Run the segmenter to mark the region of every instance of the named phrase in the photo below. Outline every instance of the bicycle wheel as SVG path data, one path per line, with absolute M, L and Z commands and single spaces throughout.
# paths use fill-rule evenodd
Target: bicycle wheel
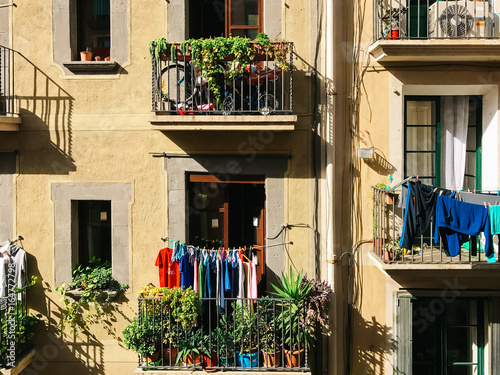
M 272 113 L 278 109 L 279 107 L 279 103 L 273 94 L 267 93 L 261 93 L 258 99 L 259 111 L 262 115 L 268 115 Z
M 174 63 L 163 68 L 157 82 L 157 90 L 161 95 L 161 99 L 163 110 L 169 111 L 176 110 L 180 108 L 186 108 L 191 107 L 192 96 L 190 67 L 184 66 L 186 65 Z

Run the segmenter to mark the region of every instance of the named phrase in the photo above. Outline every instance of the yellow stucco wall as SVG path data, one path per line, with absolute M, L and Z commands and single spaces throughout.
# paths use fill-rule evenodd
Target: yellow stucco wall
M 238 145 L 256 132 L 181 132 L 171 133 L 151 130 L 148 118 L 151 113 L 151 66 L 148 48 L 149 41 L 166 34 L 167 2 L 153 0 L 129 1 L 129 60 L 118 75 L 65 77 L 62 69 L 52 61 L 52 2 L 30 0 L 19 3 L 12 11 L 12 47 L 21 55 L 16 55 L 16 92 L 22 119 L 21 131 L 1 133 L 0 151 L 19 151 L 19 172 L 15 177 L 15 211 L 14 234 L 22 234 L 25 239 L 22 244 L 29 254 L 29 273 L 39 277 L 39 283 L 30 291 L 29 300 L 34 312 L 42 313 L 45 321 L 36 334 L 37 356 L 30 369 L 40 374 L 96 373 L 116 374 L 131 373 L 137 364 L 136 354 L 124 349 L 121 340 L 121 331 L 135 314 L 137 302 L 135 298 L 140 287 L 150 282 L 157 282 L 158 274 L 154 263 L 158 250 L 164 245 L 160 237 L 166 235 L 168 202 L 163 158 L 152 158 L 149 152 L 186 153 L 236 153 Z M 54 205 L 51 199 L 51 184 L 55 182 L 122 182 L 131 184 L 132 196 L 129 209 L 130 288 L 115 306 L 116 310 L 102 322 L 91 327 L 90 333 L 74 337 L 67 333 L 62 338 L 55 328 L 59 320 L 60 295 L 55 293 L 54 276 Z M 292 228 L 287 239 L 293 242 L 282 257 L 286 268 L 291 258 L 295 266 L 313 275 L 315 270 L 312 223 L 310 124 L 311 119 L 310 82 L 304 75 L 310 68 L 311 43 L 309 2 L 290 2 L 283 11 L 283 38 L 294 42 L 297 55 L 297 70 L 294 74 L 295 114 L 300 115 L 294 132 L 274 133 L 274 139 L 262 152 L 267 154 L 288 152 L 292 155 L 285 180 L 285 216 L 287 223 L 306 223 L 310 228 Z

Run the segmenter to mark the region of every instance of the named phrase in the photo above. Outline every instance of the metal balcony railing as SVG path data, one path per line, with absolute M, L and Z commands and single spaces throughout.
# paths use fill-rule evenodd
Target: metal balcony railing
M 255 57 L 252 63 L 238 68 L 242 73 L 230 78 L 233 57 L 229 56 L 224 61 L 219 61 L 215 81 L 210 82 L 206 79 L 206 75 L 199 67 L 193 66 L 190 54 L 182 55 L 179 43 L 173 45 L 171 53 L 158 61 L 153 58 L 152 71 L 152 111 L 158 114 L 165 113 L 184 115 L 207 114 L 242 115 L 259 114 L 263 115 L 288 114 L 292 112 L 293 66 L 293 43 L 286 42 L 272 43 L 274 49 L 282 55 L 282 61 L 287 61 L 288 69 L 283 69 L 275 63 L 272 53 L 267 52 L 258 43 L 252 43 Z
M 138 320 L 140 324 L 153 330 L 157 334 L 151 339 L 157 350 L 152 356 L 139 356 L 139 368 L 163 370 L 197 370 L 202 369 L 225 370 L 262 371 L 309 371 L 309 352 L 306 344 L 307 328 L 302 325 L 306 316 L 305 306 L 297 305 L 291 300 L 264 297 L 256 299 L 222 298 L 201 298 L 201 313 L 192 327 L 184 328 L 172 318 L 172 313 L 162 305 L 160 298 L 139 298 Z M 179 354 L 182 349 L 191 346 L 196 348 L 189 357 Z M 292 353 L 285 348 L 293 348 Z
M 0 297 L 0 321 L 1 325 L 0 334 L 0 339 L 2 343 L 0 353 L 0 368 L 13 368 L 17 363 L 33 346 L 26 337 L 31 329 L 32 321 L 33 318 L 28 317 L 28 312 L 26 296 L 26 287 L 18 291 L 9 291 L 8 297 Z
M 498 38 L 498 17 L 493 8 L 493 2 L 489 0 L 482 1 L 462 0 L 374 0 L 373 30 L 374 40 L 423 39 L 437 39 L 442 38 L 459 39 L 482 38 Z
M 462 246 L 458 255 L 454 257 L 449 257 L 444 250 L 441 239 L 439 240 L 439 244 L 435 244 L 432 238 L 434 224 L 432 220 L 429 227 L 425 233 L 415 240 L 412 249 L 403 249 L 398 247 L 402 229 L 404 214 L 404 209 L 398 207 L 399 194 L 391 192 L 387 190 L 373 187 L 373 253 L 382 261 L 386 263 L 453 264 L 488 263 L 481 244 L 477 236 L 469 236 L 469 241 Z
M 12 115 L 15 114 L 14 99 L 14 51 L 6 47 L 0 46 L 0 116 Z

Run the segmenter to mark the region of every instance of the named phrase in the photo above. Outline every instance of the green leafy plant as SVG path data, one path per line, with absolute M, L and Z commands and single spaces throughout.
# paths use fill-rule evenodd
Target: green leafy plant
M 231 316 L 232 322 L 230 322 L 230 327 L 233 327 L 234 342 L 235 348 L 238 352 L 247 354 L 252 352 L 257 346 L 258 328 L 257 314 L 254 314 L 252 310 L 252 301 L 241 301 L 243 302 L 234 304 L 234 308 Z
M 161 334 L 161 326 L 160 321 L 152 319 L 150 320 L 144 320 L 140 322 L 137 318 L 134 318 L 131 324 L 126 327 L 122 332 L 124 339 L 124 343 L 127 348 L 142 356 L 148 356 L 152 355 L 157 351 Z
M 280 324 L 279 320 L 281 316 L 275 316 L 275 305 L 273 301 L 267 297 L 264 297 L 259 300 L 259 319 L 258 323 L 259 331 L 259 342 L 261 350 L 267 353 L 275 353 L 282 346 L 281 337 L 281 332 L 278 328 Z
M 178 349 L 178 353 L 176 361 L 185 360 L 189 356 L 195 358 L 199 356 L 201 360 L 202 355 L 209 355 L 209 349 L 207 343 L 207 336 L 203 334 L 202 330 L 198 329 L 190 329 L 185 332 L 185 337 L 179 340 Z
M 184 56 L 191 52 L 191 57 L 194 67 L 200 68 L 202 75 L 206 80 L 216 100 L 221 104 L 221 86 L 219 77 L 223 75 L 228 79 L 238 78 L 245 73 L 244 67 L 249 64 L 254 60 L 255 52 L 250 39 L 237 36 L 231 36 L 227 38 L 223 37 L 219 37 L 207 39 L 202 38 L 186 40 L 180 43 L 180 53 Z M 288 70 L 288 64 L 285 57 L 288 53 L 287 44 L 282 44 L 279 49 L 273 45 L 265 33 L 261 33 L 257 35 L 255 42 L 262 46 L 265 51 L 269 53 L 279 67 L 284 70 Z M 158 63 L 162 56 L 170 57 L 171 60 L 177 60 L 177 54 L 176 46 L 168 41 L 164 38 L 159 38 L 150 42 L 149 48 L 152 60 L 153 59 Z M 226 61 L 228 66 L 225 67 L 219 63 Z
M 309 347 L 316 339 L 316 327 L 318 323 L 325 330 L 329 330 L 327 311 L 327 305 L 331 289 L 327 283 L 316 279 L 310 280 L 301 272 L 295 273 L 291 267 L 288 274 L 282 274 L 278 286 L 272 284 L 275 290 L 274 294 L 279 297 L 287 299 L 283 303 L 283 308 L 278 318 L 278 326 L 280 331 L 284 332 L 284 344 L 291 350 L 297 350 L 305 347 Z
M 62 313 L 62 317 L 59 323 L 59 329 L 64 330 L 65 326 L 69 325 L 73 333 L 77 332 L 79 328 L 88 329 L 91 322 L 95 322 L 102 313 L 102 306 L 110 302 L 109 292 L 122 292 L 128 288 L 127 284 L 120 285 L 113 277 L 110 263 L 93 258 L 90 262 L 88 266 L 79 265 L 73 273 L 73 278 L 70 284 L 67 286 L 63 283 L 55 288 L 61 294 L 64 305 Z M 74 298 L 70 299 L 71 294 Z
M 42 316 L 42 314 L 30 315 L 28 309 L 23 305 L 22 301 L 16 298 L 14 305 L 10 304 L 2 307 L 7 309 L 0 316 L 1 316 L 0 320 L 1 332 L 6 334 L 0 342 L 0 363 L 6 363 L 8 351 L 11 347 L 10 343 L 14 342 L 16 353 L 16 355 L 24 353 L 30 348 L 32 340 L 35 334 L 35 329 Z M 33 276 L 26 287 L 31 287 L 37 282 L 37 278 Z M 20 293 L 24 288 L 13 287 L 13 291 L 16 293 Z

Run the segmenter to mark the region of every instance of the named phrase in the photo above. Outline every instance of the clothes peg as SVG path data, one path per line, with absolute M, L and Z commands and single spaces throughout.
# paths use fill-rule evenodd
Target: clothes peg
M 433 192 L 436 192 L 437 188 L 438 187 L 434 188 Z
M 484 207 L 487 208 L 486 202 L 484 202 Z
M 476 189 L 475 190 L 474 188 L 473 193 L 476 194 Z
M 419 176 L 418 174 L 416 177 L 416 181 L 418 182 Z
M 443 190 L 441 190 L 439 194 L 441 196 L 443 194 Z

